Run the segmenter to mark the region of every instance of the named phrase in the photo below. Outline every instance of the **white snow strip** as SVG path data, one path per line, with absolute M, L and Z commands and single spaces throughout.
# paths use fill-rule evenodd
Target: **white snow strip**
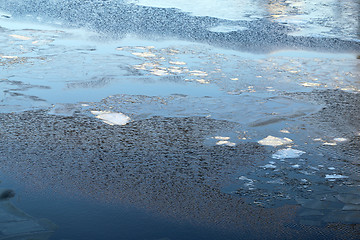
M 259 144 L 269 146 L 280 146 L 286 144 L 292 143 L 293 141 L 291 139 L 287 138 L 280 138 L 272 136 L 269 135 L 269 136 L 263 139 L 258 141 Z
M 105 123 L 109 124 L 110 125 L 125 125 L 130 121 L 130 117 L 129 117 L 122 113 L 111 112 L 107 111 L 91 111 L 92 114 L 96 115 L 96 118 L 100 119 Z
M 272 155 L 272 158 L 277 159 L 295 158 L 297 158 L 301 156 L 301 155 L 305 153 L 304 151 L 294 149 L 290 148 L 286 148 L 288 149 L 282 149 L 277 151 L 277 152 Z

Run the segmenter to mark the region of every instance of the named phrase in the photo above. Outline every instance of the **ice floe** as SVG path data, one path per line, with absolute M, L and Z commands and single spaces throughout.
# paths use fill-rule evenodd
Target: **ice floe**
M 345 142 L 349 139 L 345 138 L 334 138 L 333 140 L 337 142 Z
M 267 146 L 279 146 L 292 143 L 293 141 L 291 139 L 284 137 L 286 138 L 282 138 L 271 136 L 270 135 L 265 138 L 261 140 L 258 141 L 259 144 Z
M 301 156 L 301 155 L 305 153 L 305 152 L 300 150 L 289 148 L 285 149 L 283 149 L 279 150 L 271 156 L 273 157 L 271 158 L 278 159 L 295 158 L 297 158 Z
M 335 146 L 338 144 L 331 142 L 324 142 L 323 145 L 331 146 Z
M 228 140 L 231 138 L 229 137 L 216 136 L 212 138 L 215 138 L 213 139 L 222 140 Z
M 230 147 L 236 146 L 236 143 L 231 142 L 226 140 L 221 140 L 217 142 L 216 141 L 216 145 L 223 145 L 232 146 Z
M 328 174 L 330 175 L 326 174 L 325 177 L 327 179 L 332 180 L 337 179 L 341 179 L 348 178 L 348 176 L 341 175 L 337 174 Z
M 122 113 L 119 113 L 107 111 L 91 111 L 92 114 L 96 115 L 96 118 L 100 119 L 105 123 L 109 124 L 110 125 L 125 125 L 130 121 L 130 117 L 129 117 Z
M 270 163 L 263 166 L 259 166 L 262 168 L 267 169 L 275 169 L 276 167 L 276 165 L 270 164 Z

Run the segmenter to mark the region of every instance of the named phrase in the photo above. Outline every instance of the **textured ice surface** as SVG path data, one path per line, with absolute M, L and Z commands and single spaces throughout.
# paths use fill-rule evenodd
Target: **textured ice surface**
M 301 155 L 305 153 L 305 152 L 300 150 L 289 148 L 285 149 L 283 149 L 279 150 L 271 156 L 273 157 L 271 158 L 278 159 L 295 158 L 297 158 L 301 156 Z
M 269 136 L 257 142 L 260 143 L 258 144 L 269 146 L 279 146 L 292 143 L 292 140 L 288 138 L 282 138 L 271 136 L 269 134 Z

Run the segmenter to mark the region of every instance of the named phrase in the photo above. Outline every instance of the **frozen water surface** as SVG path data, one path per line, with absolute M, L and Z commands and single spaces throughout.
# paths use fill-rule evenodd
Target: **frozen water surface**
M 291 239 L 355 239 L 359 231 L 359 115 L 360 76 L 359 2 L 354 0 L 342 1 L 202 1 L 152 1 L 148 0 L 104 1 L 78 1 L 62 0 L 42 1 L 24 0 L 0 1 L 0 163 L 1 181 L 15 189 L 19 197 L 18 204 L 33 216 L 48 218 L 60 226 L 51 239 L 104 239 L 129 239 Z

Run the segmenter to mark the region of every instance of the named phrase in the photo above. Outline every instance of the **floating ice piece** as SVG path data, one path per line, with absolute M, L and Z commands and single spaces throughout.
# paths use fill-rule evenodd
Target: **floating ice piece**
M 247 183 L 244 183 L 244 186 L 249 187 L 249 191 L 250 190 L 254 189 L 252 188 L 251 187 L 255 187 L 254 186 L 254 180 L 252 179 L 250 179 L 244 176 L 239 177 L 238 179 L 243 181 L 247 181 Z
M 302 86 L 307 87 L 314 87 L 321 86 L 321 84 L 317 83 L 303 82 L 305 83 L 301 83 Z
M 229 137 L 216 136 L 212 138 L 215 138 L 213 139 L 222 140 L 228 140 L 231 138 Z
M 6 59 L 16 59 L 19 57 L 17 56 L 8 56 L 0 55 L 1 58 Z
M 18 35 L 14 34 L 10 34 L 12 35 L 8 35 L 11 37 L 22 40 L 31 40 L 31 38 L 26 36 Z
M 341 179 L 348 178 L 348 176 L 340 175 L 336 174 L 332 174 L 330 175 L 326 175 L 325 178 L 327 179 L 331 179 L 329 180 L 334 179 Z
M 153 75 L 159 76 L 168 75 L 168 72 L 166 70 L 160 69 L 152 69 L 150 70 Z
M 223 141 L 219 141 L 215 144 L 218 145 L 224 145 L 231 146 L 232 147 L 236 145 L 235 143 L 228 141 L 221 140 Z
M 269 135 L 269 136 L 263 139 L 258 141 L 259 144 L 269 146 L 280 146 L 286 144 L 288 144 L 292 142 L 292 140 L 288 138 L 280 138 L 272 136 Z
M 278 159 L 295 158 L 297 158 L 301 156 L 301 155 L 305 153 L 305 152 L 300 150 L 289 148 L 285 149 L 283 149 L 279 150 L 271 156 L 273 157 L 271 158 Z
M 300 168 L 300 165 L 298 164 L 296 164 L 291 166 L 294 168 Z
M 324 143 L 323 144 L 323 145 L 332 146 L 338 145 L 336 143 L 326 142 Z
M 263 166 L 259 166 L 266 169 L 274 169 L 277 167 L 275 165 L 271 164 L 267 164 Z
M 333 140 L 337 142 L 345 142 L 349 139 L 345 138 L 334 138 Z
M 285 129 L 283 129 L 279 131 L 282 133 L 287 133 L 287 134 L 291 132 Z
M 177 65 L 186 65 L 186 62 L 176 61 L 169 61 L 170 64 Z
M 77 109 L 77 105 L 75 104 L 55 104 L 52 109 L 48 112 L 48 114 L 53 115 L 70 116 L 72 116 L 75 112 Z
M 92 114 L 96 115 L 96 118 L 103 120 L 103 122 L 108 124 L 111 125 L 125 125 L 130 121 L 130 117 L 129 117 L 122 113 L 118 113 L 106 111 L 91 111 Z
M 316 139 L 312 139 L 315 141 L 323 141 L 322 138 L 314 138 Z
M 335 170 L 335 168 L 333 167 L 328 167 L 328 170 Z
M 139 57 L 143 57 L 146 58 L 151 57 L 155 57 L 156 55 L 150 52 L 142 52 L 144 53 L 137 52 L 133 52 L 132 54 Z
M 244 176 L 240 176 L 238 179 L 240 180 L 249 181 L 253 182 L 253 180 L 248 178 Z
M 311 169 L 317 171 L 321 170 L 320 169 L 316 167 L 310 166 L 308 167 Z M 320 165 L 319 164 L 319 166 L 320 166 Z

